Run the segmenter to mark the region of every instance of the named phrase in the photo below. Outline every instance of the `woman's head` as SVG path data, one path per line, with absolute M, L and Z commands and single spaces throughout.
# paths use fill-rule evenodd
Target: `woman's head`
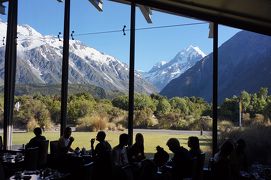
M 232 152 L 234 148 L 233 143 L 231 141 L 227 140 L 228 141 L 225 141 L 222 145 L 220 149 L 220 156 L 226 157 L 230 155 Z
M 190 147 L 192 149 L 200 149 L 199 145 L 199 141 L 198 137 L 194 136 L 190 136 L 188 139 L 188 147 Z
M 144 138 L 142 134 L 141 133 L 137 133 L 135 139 L 136 143 L 142 145 L 144 144 Z

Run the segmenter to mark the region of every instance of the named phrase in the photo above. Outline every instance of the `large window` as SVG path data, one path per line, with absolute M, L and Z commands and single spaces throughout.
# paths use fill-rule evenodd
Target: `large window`
M 223 29 L 227 30 L 226 32 L 234 36 L 219 47 L 219 87 L 218 91 L 219 97 L 219 116 L 218 120 L 219 140 L 219 145 L 220 145 L 229 139 L 235 146 L 239 139 L 243 139 L 246 144 L 245 153 L 246 151 L 249 164 L 257 162 L 263 164 L 270 163 L 270 158 L 269 153 L 264 150 L 269 148 L 270 144 L 268 140 L 270 136 L 270 97 L 269 93 L 270 85 L 270 53 L 271 45 L 270 47 L 271 37 L 247 31 L 238 30 L 228 27 L 220 26 L 219 33 L 221 36 L 225 36 Z
M 57 37 L 58 33 L 63 31 L 63 4 L 53 1 L 48 2 L 25 0 L 27 1 L 19 1 L 18 9 L 17 48 L 17 62 L 16 75 L 15 96 L 14 101 L 15 105 L 13 117 L 13 148 L 15 149 L 27 143 L 34 135 L 32 131 L 36 127 L 40 127 L 42 128 L 47 139 L 51 140 L 58 138 L 60 129 L 59 125 L 60 115 L 60 90 L 62 58 L 62 47 L 63 41 Z
M 72 126 L 75 131 L 72 135 L 76 138 L 73 144 L 74 149 L 75 147 L 90 149 L 90 139 L 96 137 L 97 131 L 102 130 L 106 131 L 107 135 L 106 139 L 114 148 L 118 143 L 118 137 L 124 129 L 127 133 L 127 123 L 128 109 L 127 98 L 129 86 L 129 49 L 130 43 L 129 31 L 125 31 L 130 25 L 130 7 L 126 5 L 115 3 L 108 1 L 104 3 L 103 12 L 99 12 L 87 1 L 78 2 L 72 1 L 71 8 L 71 33 L 73 33 L 74 40 L 70 40 L 70 57 L 68 105 L 68 126 Z
M 167 151 L 171 153 L 166 145 L 168 138 L 177 138 L 184 147 L 189 149 L 187 143 L 189 136 L 195 136 L 199 137 L 201 149 L 209 155 L 211 154 L 211 130 L 212 124 L 211 117 L 211 105 L 210 98 L 212 95 L 211 86 L 212 88 L 212 77 L 210 76 L 204 84 L 207 87 L 204 93 L 196 86 L 196 82 L 201 81 L 193 74 L 203 73 L 201 66 L 205 63 L 205 59 L 212 50 L 212 40 L 208 38 L 208 23 L 201 21 L 154 11 L 152 16 L 153 24 L 147 24 L 142 15 L 138 10 L 136 25 L 136 69 L 149 83 L 150 94 L 143 92 L 135 95 L 135 116 L 134 123 L 135 133 L 139 132 L 143 133 L 145 140 L 145 151 L 152 154 L 156 152 L 155 147 L 159 145 Z M 208 70 L 212 71 L 212 67 Z M 195 87 L 192 89 L 188 88 Z

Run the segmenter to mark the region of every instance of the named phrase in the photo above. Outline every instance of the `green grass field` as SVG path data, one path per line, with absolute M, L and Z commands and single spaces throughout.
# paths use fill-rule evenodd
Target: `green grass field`
M 144 138 L 145 152 L 148 153 L 155 153 L 156 151 L 155 146 L 159 145 L 164 148 L 168 153 L 170 151 L 166 145 L 166 143 L 168 139 L 173 137 L 179 139 L 181 145 L 187 148 L 187 140 L 190 135 L 185 135 L 177 133 L 176 134 L 164 132 L 160 133 L 161 132 L 153 132 L 149 131 L 151 132 L 142 132 Z M 86 149 L 90 149 L 90 140 L 91 138 L 95 138 L 97 133 L 95 132 L 73 132 L 72 135 L 75 139 L 75 140 L 72 146 L 73 148 L 80 147 L 80 148 L 85 147 Z M 27 133 L 13 133 L 13 145 L 20 145 L 28 143 L 28 141 L 35 135 L 31 132 Z M 205 152 L 209 152 L 211 148 L 211 136 L 203 135 L 204 136 L 194 135 L 199 137 L 201 149 Z M 127 131 L 122 132 L 118 131 L 114 132 L 108 130 L 106 140 L 110 143 L 112 147 L 116 146 L 118 143 L 119 135 L 124 132 L 127 133 Z M 59 138 L 59 132 L 46 132 L 42 134 L 47 138 L 47 139 L 51 141 L 56 140 Z M 137 133 L 135 130 L 134 135 Z

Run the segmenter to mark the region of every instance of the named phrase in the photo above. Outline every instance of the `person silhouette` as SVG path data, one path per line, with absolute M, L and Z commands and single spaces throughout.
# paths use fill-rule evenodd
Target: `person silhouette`
M 230 166 L 230 162 L 229 158 L 231 154 L 234 149 L 234 147 L 231 141 L 227 140 L 221 145 L 219 152 L 216 153 L 214 157 L 213 171 L 214 177 L 215 179 L 226 180 L 231 180 L 232 178 L 231 170 Z
M 158 146 L 156 148 L 157 152 L 154 154 L 154 158 L 153 160 L 155 164 L 157 167 L 161 167 L 165 165 L 169 159 L 169 155 L 162 147 Z
M 35 137 L 33 137 L 25 147 L 27 148 L 31 148 L 36 147 L 40 148 L 42 142 L 46 140 L 47 139 L 43 136 L 42 135 L 42 129 L 40 127 L 36 127 L 33 131 L 35 135 Z
M 97 134 L 96 139 L 99 143 L 96 146 L 94 150 L 94 146 L 95 138 L 91 139 L 91 146 L 92 156 L 95 158 L 103 158 L 104 156 L 108 156 L 108 154 L 111 154 L 111 149 L 112 151 L 111 145 L 105 140 L 106 134 L 104 131 L 99 131 Z
M 94 162 L 93 173 L 92 177 L 94 178 L 92 179 L 109 179 L 111 176 L 112 172 L 112 168 L 111 151 L 112 149 L 110 144 L 105 140 L 106 134 L 104 131 L 100 131 L 97 133 L 96 140 L 99 142 L 94 149 L 94 145 L 95 139 L 91 139 L 91 149 Z
M 167 145 L 169 148 L 174 154 L 174 155 L 172 159 L 172 178 L 175 180 L 177 180 L 185 178 L 190 178 L 192 173 L 192 168 L 191 157 L 188 151 L 188 150 L 181 146 L 180 147 L 180 142 L 175 138 L 171 138 L 167 141 Z
M 142 134 L 141 133 L 137 133 L 136 135 L 135 142 L 128 150 L 128 156 L 129 162 L 139 162 L 146 158 L 144 152 L 144 138 Z
M 188 147 L 190 148 L 189 152 L 192 158 L 198 158 L 201 154 L 202 152 L 200 148 L 199 141 L 198 137 L 194 136 L 190 136 L 188 139 Z
M 63 136 L 60 137 L 58 141 L 58 152 L 61 156 L 61 154 L 66 154 L 67 152 L 71 152 L 75 151 L 71 148 L 72 142 L 73 144 L 74 138 L 70 135 L 72 134 L 72 130 L 71 127 L 66 127 L 64 131 L 64 132 Z
M 128 145 L 129 135 L 125 133 L 124 133 L 119 136 L 119 144 L 113 148 L 112 153 L 112 160 L 114 165 L 117 166 L 122 167 L 128 164 L 127 148 L 125 147 Z
M 235 148 L 229 158 L 230 160 L 231 171 L 233 179 L 239 179 L 240 177 L 240 171 L 247 171 L 248 169 L 248 165 L 246 153 L 245 154 L 246 142 L 242 139 L 238 139 L 235 144 Z

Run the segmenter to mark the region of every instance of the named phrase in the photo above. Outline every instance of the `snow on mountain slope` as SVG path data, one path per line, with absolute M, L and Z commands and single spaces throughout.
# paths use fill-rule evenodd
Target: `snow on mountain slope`
M 197 62 L 206 56 L 200 49 L 199 47 L 193 46 L 191 45 L 185 49 L 181 50 L 173 59 L 168 62 L 164 61 L 162 61 L 154 65 L 150 71 L 144 74 L 145 78 L 156 86 L 157 89 L 160 90 L 164 88 L 171 80 L 176 78 L 178 77 L 187 70 L 193 66 Z
M 61 78 L 63 42 L 57 38 L 49 35 L 44 36 L 28 25 L 19 25 L 17 31 L 18 31 L 17 50 L 17 70 L 16 79 L 17 83 L 28 84 L 34 83 L 57 84 L 61 83 Z M 95 49 L 87 46 L 76 40 L 70 40 L 69 69 L 69 83 L 76 84 L 91 84 L 110 90 L 118 90 L 128 92 L 129 76 L 129 72 L 128 65 L 122 62 L 115 57 L 102 53 Z M 142 78 L 139 72 L 135 72 L 135 91 L 140 92 L 152 93 L 155 92 L 155 88 L 149 83 Z M 0 71 L 3 72 L 4 66 L 4 56 L 5 46 L 0 42 Z M 5 37 L 7 25 L 6 23 L 0 20 L 0 38 Z M 4 80 L 4 73 L 0 73 L 0 79 Z

